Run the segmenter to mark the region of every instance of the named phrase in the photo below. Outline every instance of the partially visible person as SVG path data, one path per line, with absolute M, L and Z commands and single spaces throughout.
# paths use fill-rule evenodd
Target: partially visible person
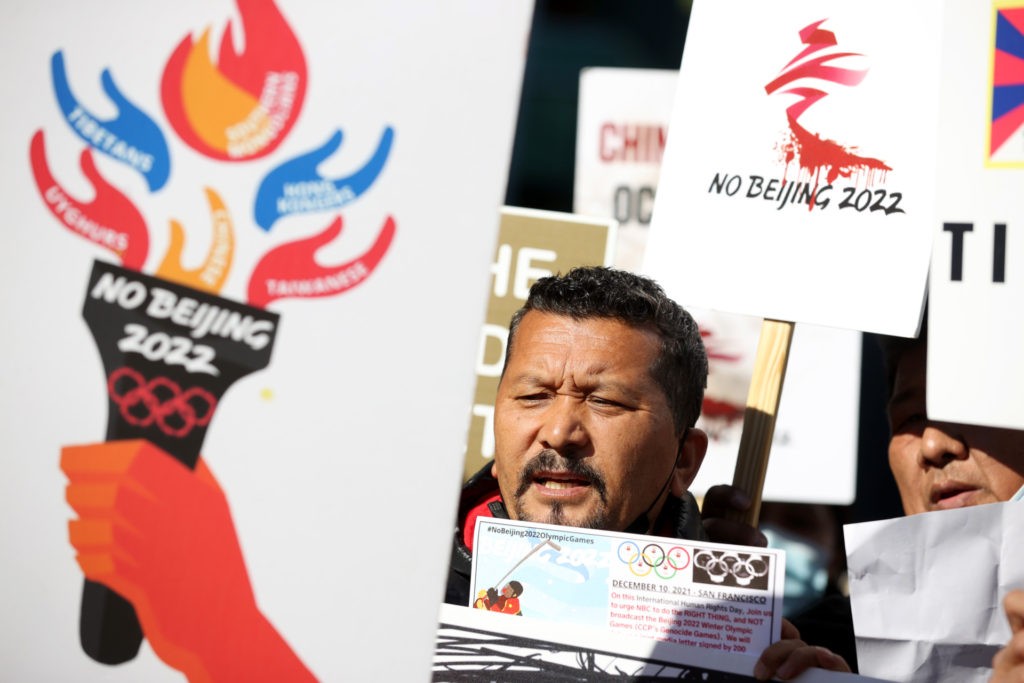
M 888 409 L 892 432 L 889 448 L 889 462 L 899 490 L 905 513 L 910 514 L 1021 499 L 1024 483 L 1024 431 L 930 420 L 925 403 L 927 342 L 926 329 L 917 340 L 889 340 L 884 343 L 889 361 L 890 393 Z
M 837 509 L 830 505 L 774 502 L 762 503 L 759 520 L 760 527 L 767 537 L 769 546 L 786 551 L 786 559 L 783 615 L 815 644 L 842 656 L 853 670 L 857 669 L 856 641 L 852 626 L 851 606 L 845 590 L 846 557 L 842 537 L 841 517 Z
M 481 592 L 474 604 L 474 608 L 513 615 L 522 616 L 519 597 L 523 592 L 523 587 L 520 582 L 512 580 L 502 587 L 500 593 L 493 587 Z
M 566 274 L 536 281 L 524 306 L 512 319 L 494 410 L 495 461 L 472 477 L 464 487 L 453 547 L 446 602 L 467 606 L 475 520 L 484 516 L 706 541 L 707 537 L 696 502 L 688 490 L 702 462 L 708 443 L 706 434 L 695 427 L 706 383 L 707 357 L 696 322 L 653 281 L 626 271 L 595 267 L 574 269 Z M 841 658 L 804 643 L 793 625 L 787 625 L 785 639 L 768 647 L 759 665 L 759 679 L 782 674 L 792 676 L 812 665 L 845 672 L 850 670 Z M 713 506 L 743 505 L 742 497 L 724 487 L 711 496 Z M 743 532 L 723 519 L 709 527 L 730 537 Z
M 1020 500 L 1024 491 L 1024 431 L 935 420 L 929 417 L 926 404 L 928 331 L 926 325 L 917 339 L 881 338 L 887 366 L 889 397 L 887 409 L 892 431 L 888 450 L 889 464 L 898 488 L 904 512 L 908 515 L 994 503 Z M 1007 676 L 1020 661 L 1014 647 L 1017 635 L 992 663 L 999 666 L 994 675 Z M 1013 626 L 1024 608 L 1024 597 L 1008 596 L 1006 606 Z M 1024 635 L 1018 644 L 1024 653 Z M 1012 678 L 994 678 L 999 681 L 1017 680 Z
M 1008 593 L 1003 602 L 1005 612 L 1011 631 L 1011 637 L 1007 644 L 995 656 L 992 663 L 993 672 L 989 683 L 1024 683 L 1024 590 L 1017 589 Z

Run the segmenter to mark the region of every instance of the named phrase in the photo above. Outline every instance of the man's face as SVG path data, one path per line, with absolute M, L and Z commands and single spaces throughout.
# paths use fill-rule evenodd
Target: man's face
M 507 598 L 513 597 L 514 591 L 510 585 L 506 584 L 501 590 L 501 595 Z
M 690 485 L 703 456 L 703 449 L 687 446 L 676 469 L 681 444 L 665 394 L 649 373 L 660 350 L 660 339 L 654 331 L 633 328 L 609 318 L 580 320 L 531 310 L 522 318 L 497 395 L 495 410 L 495 457 L 493 470 L 512 519 L 582 527 L 623 530 L 657 501 L 649 516 L 656 515 L 665 496 L 661 491 L 671 477 L 674 490 Z
M 917 344 L 903 355 L 898 365 L 893 393 L 888 407 L 893 433 L 889 447 L 889 462 L 898 486 L 906 514 L 1006 501 L 1024 484 L 1024 432 L 1009 429 L 930 421 L 925 411 L 926 345 Z

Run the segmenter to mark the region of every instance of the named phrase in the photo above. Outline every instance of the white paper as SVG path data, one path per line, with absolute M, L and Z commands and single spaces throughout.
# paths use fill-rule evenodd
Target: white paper
M 956 683 L 987 682 L 994 653 L 1007 642 L 1010 634 L 1000 602 L 1009 589 L 1024 587 L 1024 552 L 1018 540 L 1024 535 L 1024 506 L 1010 502 L 919 514 L 903 518 L 845 526 L 845 534 L 853 615 L 860 671 L 867 675 L 884 676 L 903 682 Z
M 752 675 L 757 657 L 698 650 L 667 642 L 656 642 L 583 626 L 568 626 L 527 618 L 514 618 L 451 605 L 442 605 L 433 666 L 432 681 L 466 681 L 591 680 L 630 680 L 658 678 L 701 681 L 708 683 L 743 683 L 755 681 Z M 880 679 L 809 668 L 797 679 L 800 683 L 866 683 Z

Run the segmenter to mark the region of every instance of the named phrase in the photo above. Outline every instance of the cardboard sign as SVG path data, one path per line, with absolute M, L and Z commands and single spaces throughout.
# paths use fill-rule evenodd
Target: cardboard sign
M 532 3 L 513 2 L 481 12 L 474 2 L 329 4 L 284 0 L 188 0 L 150 5 L 114 0 L 99 5 L 26 4 L 0 25 L 0 38 L 11 56 L 1 68 L 11 101 L 0 137 L 0 180 L 6 197 L 8 229 L 1 234 L 4 336 L 0 430 L 12 456 L 2 488 L 2 545 L 13 561 L 4 573 L 4 676 L 22 680 L 373 680 L 396 641 L 404 652 L 386 668 L 397 681 L 423 678 L 429 666 L 457 498 L 476 339 L 507 173 Z M 409 590 L 408 568 L 352 553 L 365 534 L 392 533 L 412 520 L 417 528 L 403 548 L 416 560 L 416 590 Z M 126 599 L 94 602 L 82 575 Z M 276 654 L 247 636 L 255 613 Z M 282 676 L 271 666 L 288 660 L 307 676 Z M 151 505 L 134 507 L 109 491 L 128 491 Z M 221 646 L 220 636 L 246 642 L 243 651 Z M 90 481 L 106 475 L 100 496 L 89 496 Z
M 940 13 L 911 2 L 827 3 L 806 0 L 778 5 L 747 0 L 697 1 L 691 16 L 644 268 L 684 305 L 796 322 L 912 336 L 919 327 L 934 221 Z
M 464 475 L 467 479 L 494 456 L 493 416 L 495 395 L 504 364 L 509 321 L 526 300 L 530 287 L 538 279 L 585 265 L 610 265 L 615 241 L 615 221 L 590 218 L 564 213 L 505 207 L 501 211 L 501 220 L 495 257 L 491 267 L 492 279 L 485 324 L 480 332 L 476 366 L 477 380 L 470 420 Z
M 619 222 L 615 266 L 639 271 L 647 243 L 651 211 L 661 169 L 661 153 L 670 117 L 677 72 L 661 70 L 590 68 L 581 71 L 577 134 L 574 209 L 578 213 L 616 218 Z M 860 334 L 848 330 L 802 325 L 795 332 L 791 359 L 763 495 L 768 500 L 850 504 L 855 497 L 860 368 Z M 760 327 L 760 319 L 690 307 L 690 311 L 700 325 L 709 354 L 709 376 L 702 414 L 696 425 L 710 434 L 708 453 L 690 490 L 700 496 L 711 486 L 732 481 Z M 827 458 L 821 458 L 821 442 L 834 443 Z M 735 253 L 746 248 L 739 244 L 729 247 Z M 711 280 L 707 288 L 716 287 L 721 278 Z
M 619 224 L 615 250 L 615 266 L 636 270 L 641 262 L 649 230 L 678 73 L 670 70 L 608 68 L 584 68 L 580 74 L 573 204 L 574 213 L 614 218 Z
M 1024 57 L 1020 47 L 1024 30 L 1024 2 L 981 3 L 947 2 L 944 24 L 945 56 L 940 125 L 939 210 L 930 279 L 927 411 L 931 419 L 1024 429 L 1024 401 L 1018 388 L 1024 383 L 1024 314 L 1024 261 L 1021 248 L 1024 232 L 1024 122 L 1019 94 L 1024 77 L 1018 65 Z

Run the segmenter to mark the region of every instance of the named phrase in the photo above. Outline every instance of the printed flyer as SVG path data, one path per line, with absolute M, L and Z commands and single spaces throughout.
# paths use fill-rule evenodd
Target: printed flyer
M 476 524 L 470 606 L 481 610 L 571 624 L 606 628 L 615 633 L 680 644 L 693 648 L 727 653 L 757 655 L 780 637 L 785 561 L 782 550 L 735 546 L 481 517 Z

